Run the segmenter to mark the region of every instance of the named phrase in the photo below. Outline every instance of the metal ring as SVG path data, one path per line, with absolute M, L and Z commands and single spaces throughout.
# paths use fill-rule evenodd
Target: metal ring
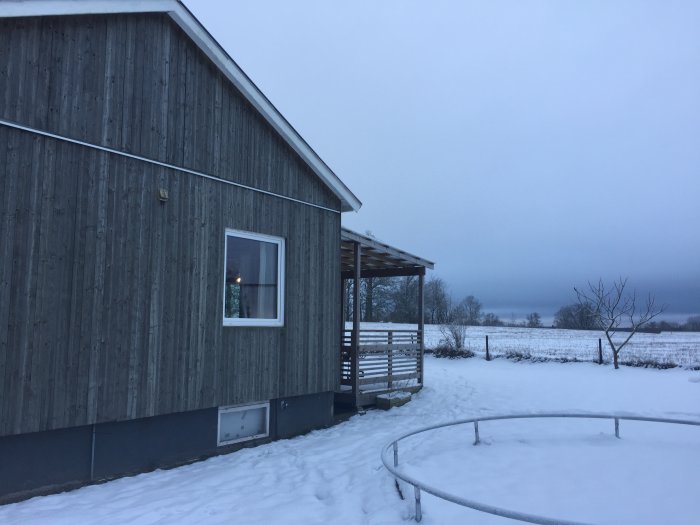
M 543 525 L 591 525 L 585 523 L 559 519 L 555 519 L 521 512 L 486 504 L 451 494 L 431 486 L 397 470 L 398 462 L 398 443 L 409 437 L 432 430 L 452 426 L 473 423 L 475 427 L 475 444 L 479 442 L 478 423 L 484 421 L 519 419 L 563 418 L 594 419 L 609 419 L 615 421 L 615 435 L 619 438 L 619 421 L 623 420 L 700 426 L 700 421 L 650 417 L 626 414 L 614 414 L 582 413 L 578 414 L 564 413 L 533 413 L 529 414 L 517 414 L 480 417 L 433 425 L 411 431 L 396 438 L 382 448 L 381 458 L 385 468 L 397 478 L 413 486 L 416 493 L 416 521 L 421 521 L 422 515 L 420 504 L 420 490 L 442 499 L 483 512 L 516 520 Z M 392 454 L 391 464 L 387 455 L 391 448 Z

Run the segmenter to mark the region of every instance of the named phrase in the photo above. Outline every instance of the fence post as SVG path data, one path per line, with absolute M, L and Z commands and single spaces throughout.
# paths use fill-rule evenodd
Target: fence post
M 602 343 L 602 339 L 600 338 L 599 338 L 598 343 L 599 343 L 598 348 L 598 364 L 601 365 L 603 364 Z
M 489 351 L 489 336 L 487 335 L 485 336 L 486 352 L 486 360 L 488 361 L 492 360 L 491 359 Z

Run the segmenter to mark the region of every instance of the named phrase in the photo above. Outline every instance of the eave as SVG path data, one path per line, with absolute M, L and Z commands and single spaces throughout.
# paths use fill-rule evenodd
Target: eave
M 299 134 L 180 0 L 3 0 L 0 4 L 0 18 L 44 16 L 92 15 L 140 13 L 164 13 L 170 16 L 173 20 L 236 87 L 248 101 L 266 120 L 338 198 L 341 204 L 341 211 L 358 211 L 362 204 L 359 200 Z

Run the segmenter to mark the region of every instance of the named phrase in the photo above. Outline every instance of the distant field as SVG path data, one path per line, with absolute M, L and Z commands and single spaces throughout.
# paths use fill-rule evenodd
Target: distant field
M 598 361 L 598 339 L 603 337 L 603 356 L 606 363 L 612 360 L 611 353 L 607 346 L 603 333 L 594 331 L 497 327 L 476 327 L 467 327 L 467 348 L 477 353 L 485 353 L 485 336 L 488 335 L 490 352 L 493 356 L 520 356 L 533 359 Z M 663 332 L 659 334 L 637 333 L 621 352 L 620 357 L 622 363 L 631 362 L 638 364 L 651 363 L 662 366 L 678 366 L 686 368 L 700 368 L 700 332 Z M 425 344 L 427 349 L 436 348 L 442 336 L 439 325 L 426 325 Z M 382 323 L 362 323 L 362 327 L 368 329 L 415 329 L 417 325 Z M 618 338 L 624 335 L 619 333 Z

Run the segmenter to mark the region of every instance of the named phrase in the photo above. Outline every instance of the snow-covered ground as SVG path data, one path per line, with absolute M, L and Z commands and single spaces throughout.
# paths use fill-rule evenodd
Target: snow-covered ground
M 485 336 L 488 335 L 490 352 L 497 357 L 511 352 L 534 357 L 542 357 L 550 359 L 576 359 L 584 361 L 594 361 L 598 359 L 598 339 L 602 337 L 604 360 L 612 361 L 612 355 L 606 344 L 605 335 L 597 331 L 547 329 L 535 329 L 515 327 L 495 327 L 469 326 L 467 330 L 467 347 L 477 353 L 483 353 L 485 349 Z M 646 362 L 652 361 L 659 364 L 671 364 L 688 368 L 700 368 L 700 332 L 663 332 L 659 334 L 637 333 L 620 353 L 620 359 L 624 362 L 630 360 Z M 425 325 L 425 342 L 427 349 L 436 347 L 442 337 L 439 325 Z M 362 323 L 362 329 L 415 329 L 417 325 L 382 323 Z M 620 332 L 615 339 L 625 338 L 626 334 Z
M 373 410 L 334 427 L 300 437 L 245 450 L 173 470 L 155 472 L 61 494 L 0 507 L 0 523 L 7 524 L 210 524 L 404 524 L 414 515 L 412 499 L 400 500 L 392 479 L 380 464 L 380 448 L 395 436 L 410 429 L 476 415 L 557 410 L 603 412 L 615 411 L 700 420 L 700 371 L 602 367 L 588 363 L 517 363 L 502 359 L 487 362 L 482 359 L 450 360 L 426 357 L 426 387 L 407 405 L 384 412 Z M 520 510 L 574 520 L 613 524 L 698 523 L 697 496 L 700 491 L 700 428 L 621 422 L 621 440 L 615 440 L 611 422 L 559 420 L 541 423 L 524 421 L 484 423 L 480 428 L 483 445 L 474 448 L 472 427 L 456 427 L 414 437 L 401 448 L 401 467 L 460 495 Z M 484 514 L 424 495 L 423 506 L 425 524 L 473 523 L 506 525 L 515 522 Z

